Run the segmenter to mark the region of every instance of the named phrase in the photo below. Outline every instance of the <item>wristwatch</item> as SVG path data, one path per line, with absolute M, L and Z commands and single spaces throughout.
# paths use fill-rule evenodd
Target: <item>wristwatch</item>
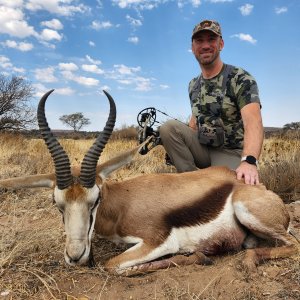
M 244 156 L 241 158 L 241 162 L 245 161 L 246 162 L 250 164 L 258 166 L 256 165 L 258 165 L 258 161 L 257 160 L 254 156 L 250 155 L 246 155 L 248 156 Z

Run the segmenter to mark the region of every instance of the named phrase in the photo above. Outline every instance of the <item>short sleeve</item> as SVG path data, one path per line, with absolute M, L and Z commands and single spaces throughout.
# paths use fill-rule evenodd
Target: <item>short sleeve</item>
M 239 69 L 235 77 L 234 76 L 235 82 L 235 88 L 234 86 L 236 96 L 237 104 L 240 109 L 241 109 L 246 105 L 252 103 L 257 103 L 261 104 L 259 96 L 259 92 L 257 84 L 253 76 L 251 76 L 248 72 L 241 69 Z

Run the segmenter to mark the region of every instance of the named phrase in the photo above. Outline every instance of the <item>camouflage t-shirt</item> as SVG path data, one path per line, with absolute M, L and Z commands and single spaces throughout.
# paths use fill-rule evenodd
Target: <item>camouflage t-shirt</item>
M 208 120 L 217 117 L 221 118 L 223 122 L 225 133 L 225 137 L 224 148 L 235 148 L 242 149 L 243 145 L 244 129 L 240 111 L 246 105 L 253 102 L 260 103 L 258 88 L 255 79 L 246 71 L 240 68 L 232 66 L 231 72 L 228 74 L 228 78 L 226 82 L 225 95 L 223 98 L 222 87 L 224 72 L 226 66 L 225 63 L 222 70 L 216 77 L 209 79 L 205 79 L 199 76 L 192 79 L 189 84 L 189 93 L 192 110 L 193 115 L 198 119 Z

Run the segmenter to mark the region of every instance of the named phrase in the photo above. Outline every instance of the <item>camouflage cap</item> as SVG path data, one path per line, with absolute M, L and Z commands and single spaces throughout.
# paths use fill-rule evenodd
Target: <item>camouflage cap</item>
M 194 27 L 192 35 L 192 40 L 195 36 L 195 35 L 202 31 L 207 30 L 208 30 L 212 32 L 221 37 L 222 35 L 221 28 L 219 23 L 213 20 L 205 20 L 201 22 Z

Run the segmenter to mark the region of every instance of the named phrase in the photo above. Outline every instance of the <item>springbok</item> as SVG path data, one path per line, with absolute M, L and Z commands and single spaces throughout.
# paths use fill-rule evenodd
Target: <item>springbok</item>
M 54 162 L 55 174 L 37 175 L 1 180 L 0 188 L 22 188 L 45 187 L 54 189 L 54 200 L 63 217 L 66 236 L 66 242 L 64 254 L 66 262 L 71 265 L 93 264 L 91 242 L 93 229 L 101 236 L 117 243 L 121 242 L 134 245 L 124 252 L 108 260 L 105 266 L 108 271 L 115 274 L 131 275 L 170 267 L 174 265 L 203 264 L 210 264 L 211 260 L 205 255 L 214 255 L 224 252 L 240 250 L 243 245 L 249 248 L 245 252 L 244 265 L 252 271 L 261 260 L 288 257 L 299 253 L 299 242 L 289 234 L 289 215 L 281 199 L 262 185 L 251 186 L 237 180 L 235 172 L 223 167 L 213 167 L 192 172 L 177 174 L 154 174 L 144 175 L 119 182 L 106 181 L 107 177 L 114 171 L 129 163 L 145 144 L 145 143 L 104 163 L 97 165 L 98 160 L 113 130 L 116 117 L 116 107 L 113 99 L 106 91 L 105 93 L 110 103 L 109 117 L 104 128 L 84 157 L 81 167 L 71 167 L 68 156 L 49 128 L 45 115 L 45 103 L 52 90 L 42 97 L 38 106 L 38 120 L 40 131 Z M 280 241 L 279 247 L 259 248 L 255 245 L 253 237 Z

